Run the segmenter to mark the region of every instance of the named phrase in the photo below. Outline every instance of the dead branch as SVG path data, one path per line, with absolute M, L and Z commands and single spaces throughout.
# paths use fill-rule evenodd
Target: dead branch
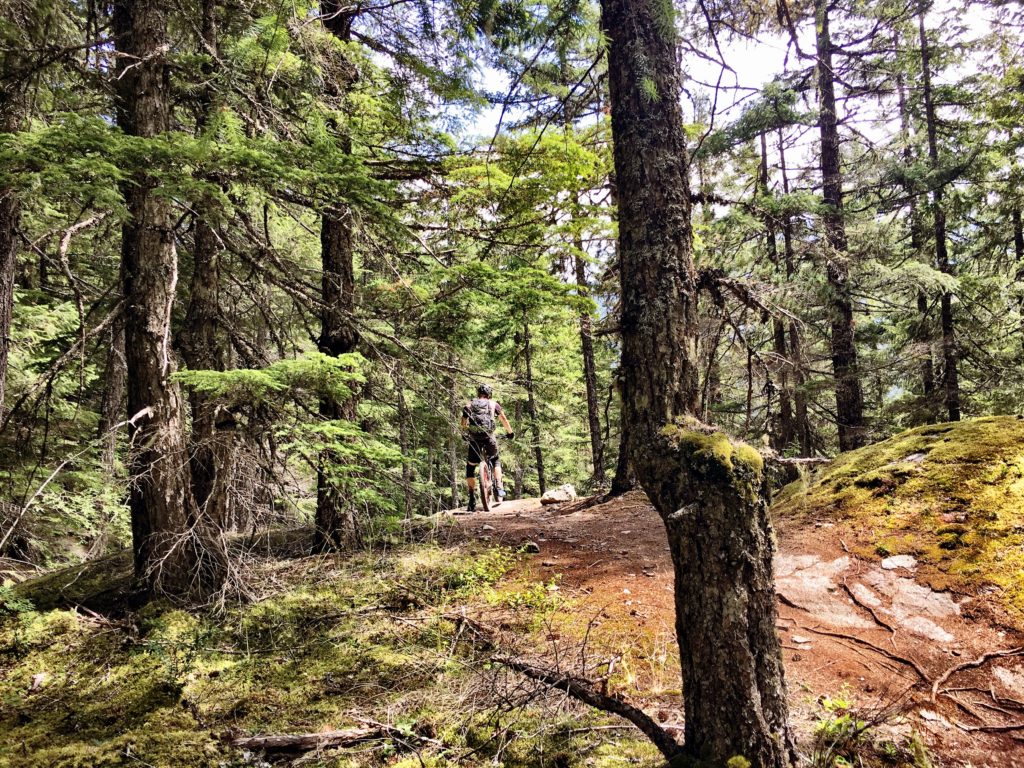
M 367 741 L 385 738 L 389 735 L 387 729 L 378 727 L 361 727 L 315 733 L 293 734 L 274 734 L 246 737 L 236 737 L 228 740 L 232 746 L 253 750 L 269 752 L 303 752 L 321 749 L 352 746 Z
M 589 680 L 534 666 L 520 659 L 503 656 L 494 656 L 492 660 L 522 674 L 527 677 L 564 692 L 573 698 L 597 709 L 617 715 L 629 721 L 648 737 L 669 761 L 682 754 L 682 747 L 677 740 L 642 710 L 615 695 L 610 696 L 600 693 L 594 683 Z

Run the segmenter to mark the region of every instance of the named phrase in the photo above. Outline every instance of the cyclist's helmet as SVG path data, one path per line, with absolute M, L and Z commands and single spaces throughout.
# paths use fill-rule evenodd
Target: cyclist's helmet
M 492 396 L 493 390 L 491 386 L 487 384 L 479 384 L 476 391 L 478 396 L 489 398 Z

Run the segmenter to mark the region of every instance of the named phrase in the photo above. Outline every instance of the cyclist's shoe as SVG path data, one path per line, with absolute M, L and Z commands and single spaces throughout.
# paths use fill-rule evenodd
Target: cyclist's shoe
M 496 497 L 494 502 L 495 506 L 501 504 L 505 499 L 505 490 L 502 488 L 498 488 Z
M 476 502 L 475 493 L 470 493 L 469 498 L 466 510 L 468 513 L 472 513 L 476 511 Z

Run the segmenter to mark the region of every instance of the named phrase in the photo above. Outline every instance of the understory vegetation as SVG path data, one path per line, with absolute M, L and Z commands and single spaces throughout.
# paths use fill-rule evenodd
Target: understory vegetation
M 616 718 L 579 704 L 559 691 L 532 683 L 492 660 L 505 653 L 563 657 L 566 671 L 601 678 L 609 659 L 618 659 L 604 690 L 642 703 L 668 720 L 678 719 L 678 660 L 611 618 L 598 634 L 593 625 L 602 608 L 580 603 L 585 595 L 563 596 L 556 576 L 538 580 L 528 555 L 518 549 L 471 542 L 440 544 L 443 535 L 416 544 L 375 549 L 344 560 L 309 556 L 253 560 L 252 576 L 264 586 L 252 601 L 217 615 L 191 613 L 159 601 L 128 611 L 124 603 L 129 563 L 116 559 L 59 571 L 38 584 L 0 591 L 0 730 L 0 766 L 15 768 L 78 768 L 136 764 L 174 768 L 256 766 L 291 762 L 311 766 L 384 766 L 501 765 L 510 767 L 605 768 L 662 764 L 648 740 Z M 900 721 L 900 715 L 861 713 L 847 698 L 818 699 L 807 693 L 808 706 L 821 714 L 812 727 L 814 766 L 829 768 L 851 765 L 928 768 L 926 753 L 907 728 L 876 738 L 876 726 Z M 259 734 L 321 733 L 380 724 L 389 728 L 352 747 L 308 751 L 237 746 L 232 741 Z M 34 606 L 33 594 L 50 604 Z

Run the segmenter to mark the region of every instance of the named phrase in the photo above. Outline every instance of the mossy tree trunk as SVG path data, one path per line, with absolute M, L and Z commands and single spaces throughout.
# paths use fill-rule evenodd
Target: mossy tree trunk
M 609 41 L 609 75 L 619 216 L 623 393 L 629 452 L 639 480 L 663 518 L 674 565 L 677 624 L 685 714 L 684 754 L 717 766 L 739 754 L 760 768 L 779 768 L 793 764 L 780 646 L 775 628 L 776 612 L 772 566 L 772 543 L 762 462 L 754 449 L 734 445 L 722 434 L 706 435 L 674 426 L 695 414 L 699 402 L 697 282 L 692 256 L 686 141 L 679 97 L 681 86 L 672 5 L 655 0 L 602 0 L 602 24 Z

